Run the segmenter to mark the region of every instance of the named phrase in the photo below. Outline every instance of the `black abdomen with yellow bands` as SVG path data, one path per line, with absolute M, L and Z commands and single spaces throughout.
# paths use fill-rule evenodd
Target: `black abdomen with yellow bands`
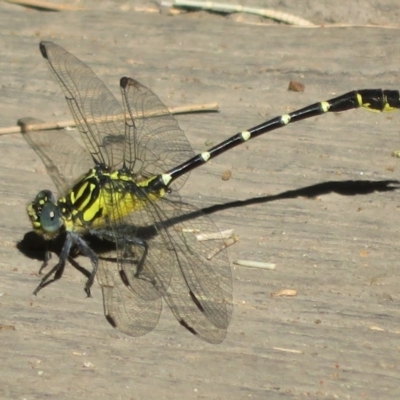
M 191 159 L 167 172 L 163 177 L 163 182 L 168 185 L 174 180 L 184 174 L 203 164 L 209 160 L 242 143 L 266 133 L 285 126 L 291 123 L 299 121 L 329 112 L 340 112 L 362 107 L 371 111 L 382 112 L 394 111 L 400 109 L 400 96 L 399 91 L 395 90 L 369 89 L 353 91 L 326 101 L 318 102 L 301 109 L 274 118 L 254 127 L 233 136 L 217 145 L 205 152 L 198 154 Z

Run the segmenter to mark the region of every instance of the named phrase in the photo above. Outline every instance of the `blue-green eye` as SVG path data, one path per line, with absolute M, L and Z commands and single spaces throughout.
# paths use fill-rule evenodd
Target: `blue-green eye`
M 46 202 L 43 206 L 41 211 L 40 218 L 40 222 L 43 230 L 49 233 L 54 233 L 58 231 L 62 225 L 62 221 L 60 212 L 58 208 L 54 203 L 50 202 Z

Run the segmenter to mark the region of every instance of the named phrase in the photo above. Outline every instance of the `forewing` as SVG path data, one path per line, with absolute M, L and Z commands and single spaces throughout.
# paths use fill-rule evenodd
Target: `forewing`
M 117 167 L 121 166 L 124 144 L 124 117 L 121 106 L 106 86 L 94 73 L 90 68 L 74 56 L 61 47 L 51 42 L 41 42 L 40 49 L 43 56 L 48 62 L 50 67 L 62 89 L 71 112 L 85 145 L 95 162 Z
M 148 177 L 163 173 L 188 160 L 194 155 L 193 151 L 184 133 L 180 128 L 175 118 L 157 96 L 149 89 L 132 78 L 122 78 L 120 84 L 127 125 L 126 136 L 126 146 L 124 155 L 125 163 L 136 176 Z M 174 182 L 172 187 L 175 191 L 182 186 L 188 177 L 187 173 Z
M 45 131 L 30 131 L 23 133 L 23 136 L 31 147 L 39 156 L 43 162 L 47 172 L 52 179 L 60 195 L 65 194 L 79 177 L 93 167 L 93 162 L 87 150 L 83 147 L 71 136 L 67 132 L 58 130 L 47 130 Z

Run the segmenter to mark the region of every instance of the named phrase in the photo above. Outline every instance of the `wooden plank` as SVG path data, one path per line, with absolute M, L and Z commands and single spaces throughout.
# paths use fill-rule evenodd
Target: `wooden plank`
M 234 266 L 233 270 L 235 311 L 226 341 L 215 347 L 199 341 L 179 326 L 167 308 L 156 330 L 143 338 L 130 338 L 112 329 L 102 315 L 101 291 L 95 288 L 92 299 L 84 299 L 84 277 L 69 267 L 63 280 L 30 297 L 39 280 L 35 273 L 41 263 L 20 254 L 14 246 L 30 228 L 25 212 L 26 203 L 42 188 L 53 188 L 39 159 L 19 135 L 0 136 L 0 221 L 0 288 L 2 309 L 0 394 L 5 398 L 95 398 L 174 399 L 189 398 L 272 399 L 284 397 L 301 398 L 397 398 L 399 393 L 398 351 L 400 326 L 399 283 L 397 244 L 399 233 L 397 192 L 372 190 L 386 187 L 384 181 L 398 178 L 398 160 L 390 157 L 398 142 L 398 116 L 357 110 L 338 115 L 326 115 L 276 131 L 223 155 L 192 174 L 181 195 L 201 208 L 221 204 L 223 209 L 210 215 L 221 229 L 234 228 L 241 240 L 230 249 L 231 260 L 242 258 L 276 263 L 275 272 Z M 266 119 L 352 89 L 372 87 L 399 88 L 399 58 L 393 29 L 307 29 L 242 25 L 224 19 L 196 19 L 186 15 L 173 18 L 161 15 L 92 11 L 50 14 L 22 11 L 0 4 L 5 23 L 0 29 L 2 46 L 0 95 L 2 127 L 12 125 L 18 118 L 30 116 L 48 121 L 69 119 L 69 112 L 38 51 L 39 39 L 55 40 L 90 65 L 118 96 L 118 78 L 127 74 L 151 87 L 168 106 L 218 101 L 221 113 L 177 117 L 196 151 Z M 306 88 L 304 93 L 287 92 L 289 79 L 302 80 Z M 298 290 L 295 297 L 271 297 L 272 293 L 288 288 Z M 232 178 L 223 182 L 220 175 L 229 168 Z

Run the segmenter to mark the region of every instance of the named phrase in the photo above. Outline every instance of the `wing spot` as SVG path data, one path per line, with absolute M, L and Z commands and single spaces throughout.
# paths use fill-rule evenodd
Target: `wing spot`
M 119 272 L 121 279 L 126 287 L 130 287 L 130 283 L 124 271 L 122 270 L 119 271 Z
M 117 328 L 117 325 L 114 319 L 110 315 L 106 314 L 105 317 L 110 324 L 113 328 Z
M 194 335 L 197 335 L 197 331 L 196 333 L 195 329 L 188 325 L 186 321 L 182 319 L 180 319 L 179 322 L 181 325 Z
M 200 311 L 201 311 L 203 314 L 205 310 L 204 309 L 200 302 L 192 291 L 190 289 L 189 293 L 192 300 Z

